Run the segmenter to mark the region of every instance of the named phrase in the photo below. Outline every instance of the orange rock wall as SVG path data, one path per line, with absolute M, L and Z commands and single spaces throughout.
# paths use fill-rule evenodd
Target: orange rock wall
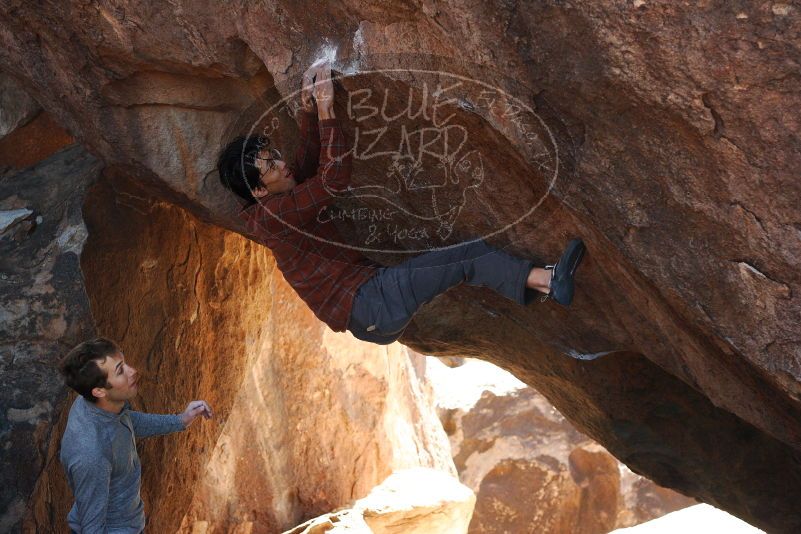
M 109 173 L 90 192 L 83 212 L 89 234 L 80 261 L 98 333 L 119 341 L 128 361 L 143 375 L 135 408 L 152 413 L 178 413 L 193 399 L 206 399 L 216 411 L 216 419 L 196 421 L 186 432 L 140 441 L 139 449 L 143 467 L 142 491 L 150 531 L 168 532 L 205 523 L 214 526 L 251 525 L 254 532 L 275 532 L 364 496 L 395 469 L 420 466 L 437 468 L 455 474 L 447 441 L 424 385 L 417 376 L 414 358 L 422 360 L 399 344 L 381 348 L 360 342 L 347 333 L 335 333 L 319 322 L 284 280 L 268 250 L 236 234 L 200 222 L 183 210 L 152 198 L 119 174 Z M 51 462 L 41 480 L 28 521 L 29 530 L 60 530 L 72 500 L 58 460 Z

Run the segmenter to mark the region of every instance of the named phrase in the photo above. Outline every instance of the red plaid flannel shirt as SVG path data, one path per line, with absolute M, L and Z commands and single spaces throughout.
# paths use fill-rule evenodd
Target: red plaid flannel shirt
M 325 222 L 318 222 L 318 214 L 336 199 L 330 190 L 339 193 L 346 191 L 351 178 L 352 158 L 346 138 L 336 118 L 318 120 L 315 112 L 301 112 L 300 128 L 301 142 L 294 157 L 294 169 L 297 185 L 289 192 L 271 195 L 243 209 L 240 214 L 252 239 L 270 248 L 284 277 L 320 320 L 324 322 L 336 332 L 347 330 L 353 299 L 359 286 L 375 273 L 380 264 L 368 259 L 356 250 L 336 245 L 344 242 L 330 217 L 323 217 Z M 310 237 L 292 229 L 290 224 L 317 238 Z

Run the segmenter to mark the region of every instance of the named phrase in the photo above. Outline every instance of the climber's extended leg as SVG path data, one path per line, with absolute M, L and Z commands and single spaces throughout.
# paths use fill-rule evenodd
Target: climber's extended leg
M 572 301 L 574 290 L 574 280 L 575 272 L 582 259 L 586 249 L 581 239 L 573 239 L 568 244 L 565 250 L 555 265 L 549 265 L 544 268 L 550 271 L 551 275 L 547 287 L 541 292 L 545 293 L 543 300 L 550 298 L 567 307 Z
M 549 287 L 552 275 L 552 269 L 539 268 L 535 267 L 529 273 L 526 286 L 542 293 L 548 294 L 550 290 Z
M 537 295 L 536 286 L 544 293 L 548 293 L 551 272 L 535 267 L 532 261 L 514 257 L 480 240 L 448 248 L 432 251 L 410 259 L 396 266 L 380 268 L 378 272 L 360 287 L 354 300 L 350 318 L 349 328 L 356 338 L 380 344 L 389 344 L 397 339 L 420 307 L 448 289 L 461 283 L 477 286 L 489 287 L 504 296 L 521 304 L 529 304 Z M 558 264 L 565 264 L 561 257 Z

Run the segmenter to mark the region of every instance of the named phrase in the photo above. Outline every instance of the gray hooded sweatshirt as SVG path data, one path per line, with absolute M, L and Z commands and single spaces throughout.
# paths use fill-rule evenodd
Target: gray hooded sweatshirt
M 60 456 L 75 502 L 67 518 L 70 528 L 77 533 L 139 534 L 145 527 L 144 505 L 140 497 L 141 466 L 137 452 L 135 439 L 170 433 L 186 429 L 178 415 L 157 415 L 132 411 L 128 402 L 118 414 L 106 411 L 79 396 L 71 407 L 65 432 L 62 438 Z

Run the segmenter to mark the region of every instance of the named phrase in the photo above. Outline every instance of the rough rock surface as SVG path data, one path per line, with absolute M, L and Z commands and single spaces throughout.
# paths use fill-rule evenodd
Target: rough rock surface
M 311 534 L 326 533 L 333 534 L 341 532 L 364 534 L 453 534 L 466 533 L 475 502 L 475 494 L 455 478 L 442 471 L 421 468 L 396 471 L 365 497 L 355 502 L 352 507 L 316 518 L 285 532 L 285 534 Z
M 13 454 L 4 455 L 4 476 L 22 476 L 17 495 L 7 483 L 2 497 L 11 501 L 6 527 L 16 524 L 25 510 L 25 489 L 37 484 L 24 527 L 30 532 L 61 531 L 72 499 L 57 458 L 59 431 L 48 441 L 56 403 L 64 392 L 52 362 L 73 344 L 96 332 L 119 341 L 129 361 L 142 375 L 142 391 L 134 406 L 152 413 L 177 413 L 190 399 L 203 398 L 213 406 L 218 418 L 195 423 L 187 432 L 140 442 L 143 471 L 142 492 L 150 530 L 175 533 L 186 519 L 191 532 L 197 515 L 212 528 L 251 524 L 249 532 L 275 532 L 363 496 L 395 469 L 425 466 L 456 475 L 447 440 L 419 374 L 424 361 L 399 344 L 384 348 L 360 343 L 347 333 L 336 334 L 320 323 L 286 283 L 268 250 L 236 234 L 198 221 L 179 207 L 153 199 L 123 175 L 106 169 L 101 180 L 88 191 L 83 211 L 86 227 L 78 216 L 81 198 L 62 206 L 65 216 L 43 224 L 25 242 L 30 249 L 38 238 L 49 248 L 38 254 L 23 248 L 27 261 L 55 258 L 73 268 L 62 273 L 45 261 L 41 271 L 18 273 L 38 280 L 50 300 L 32 300 L 40 314 L 23 313 L 10 338 L 20 340 L 31 321 L 37 321 L 41 337 L 57 344 L 31 346 L 37 360 L 24 368 L 18 342 L 15 366 L 4 370 L 17 386 L 3 402 L 11 417 Z M 49 205 L 84 184 L 79 176 L 97 177 L 99 162 L 76 147 L 57 155 L 54 163 L 20 174 L 27 188 L 19 188 L 19 201 L 45 212 L 45 222 L 58 212 Z M 61 177 L 66 190 L 54 188 L 48 198 L 34 203 L 28 190 L 42 187 L 41 176 Z M 34 437 L 46 459 L 30 470 L 22 457 Z M 8 229 L 27 237 L 31 221 L 23 219 Z M 16 306 L 23 300 L 6 291 L 3 297 Z M 60 247 L 73 253 L 64 258 L 52 252 Z M 51 269 L 66 280 L 51 281 Z M 65 409 L 55 428 L 63 428 Z M 40 368 L 47 371 L 43 377 L 31 372 Z M 28 408 L 30 398 L 42 401 Z
M 48 113 L 42 110 L 38 104 L 14 78 L 0 71 L 0 168 L 6 173 L 12 173 L 34 165 L 50 156 L 62 148 L 75 142 L 74 138 Z M 80 182 L 71 187 L 81 186 Z
M 253 533 L 272 533 L 295 525 L 307 518 L 364 497 L 393 471 L 419 467 L 436 469 L 454 478 L 456 474 L 447 437 L 442 428 L 423 378 L 425 359 L 397 343 L 384 347 L 359 342 L 348 333 L 336 333 L 324 327 L 295 295 L 277 271 L 270 281 L 275 302 L 281 302 L 282 313 L 271 318 L 270 344 L 256 357 L 242 385 L 182 525 L 181 532 L 223 532 L 242 527 Z
M 44 111 L 39 113 L 29 122 L 13 131 L 0 140 L 0 165 L 11 171 L 25 169 L 50 156 L 63 147 L 75 142 L 74 138 L 55 121 L 52 115 Z
M 142 373 L 141 393 L 135 406 L 150 413 L 178 413 L 193 399 L 203 398 L 213 406 L 219 418 L 199 421 L 184 433 L 141 441 L 142 495 L 146 504 L 149 528 L 161 532 L 172 532 L 179 526 L 225 422 L 253 358 L 269 347 L 272 292 L 269 284 L 258 283 L 271 277 L 275 266 L 269 251 L 237 235 L 200 222 L 182 210 L 164 202 L 152 200 L 122 175 L 107 171 L 104 180 L 91 190 L 84 209 L 89 237 L 80 261 L 98 332 L 120 342 L 130 363 Z
M 550 303 L 519 307 L 481 288 L 460 288 L 427 305 L 402 340 L 422 353 L 480 356 L 495 361 L 544 394 L 567 418 L 634 470 L 772 531 L 798 532 L 801 519 L 794 496 L 801 492 L 801 386 L 799 259 L 801 252 L 798 170 L 801 166 L 798 69 L 801 22 L 797 2 L 735 3 L 713 0 L 687 5 L 661 0 L 510 3 L 422 2 L 312 4 L 301 1 L 267 5 L 172 2 L 87 4 L 6 0 L 0 13 L 0 68 L 19 80 L 40 105 L 110 167 L 120 167 L 155 194 L 174 200 L 205 219 L 236 229 L 232 200 L 220 193 L 212 163 L 222 144 L 253 120 L 245 112 L 277 101 L 281 96 L 266 89 L 274 82 L 285 97 L 324 43 L 340 46 L 339 57 L 356 56 L 363 68 L 422 66 L 418 56 L 409 64 L 397 52 L 431 52 L 444 57 L 435 65 L 507 87 L 513 96 L 499 101 L 502 109 L 477 110 L 479 101 L 462 99 L 445 107 L 470 133 L 470 148 L 479 149 L 484 177 L 459 186 L 482 191 L 480 196 L 449 189 L 445 197 L 457 216 L 425 230 L 430 245 L 442 242 L 430 232 L 443 229 L 449 241 L 498 229 L 536 204 L 537 211 L 491 239 L 514 253 L 552 262 L 568 236 L 582 235 L 590 250 L 581 271 L 576 302 L 569 311 Z M 421 76 L 387 73 L 342 81 L 340 92 L 363 87 L 422 90 Z M 520 132 L 507 103 L 514 96 L 535 110 L 534 131 Z M 359 184 L 385 181 L 386 167 L 361 160 Z M 398 243 L 388 228 L 376 244 L 412 250 L 421 244 L 407 235 Z M 408 190 L 397 199 L 401 206 L 420 206 L 420 193 Z M 389 101 L 389 114 L 404 110 L 402 97 Z M 368 228 L 356 228 L 348 236 L 362 240 Z M 364 201 L 375 209 L 385 206 L 382 198 Z M 492 77 L 472 62 L 495 68 Z M 341 98 L 338 116 L 349 116 Z
M 51 158 L 22 172 L 10 172 L 0 177 L 0 373 L 4 385 L 0 390 L 0 531 L 7 532 L 22 519 L 32 491 L 41 472 L 52 459 L 49 443 L 66 392 L 54 362 L 61 354 L 93 331 L 93 321 L 80 270 L 79 257 L 87 235 L 81 212 L 86 186 L 98 178 L 102 164 L 80 147 L 72 146 L 61 151 Z
M 0 72 L 0 140 L 11 132 L 24 125 L 36 116 L 41 109 L 38 104 L 14 78 L 4 73 Z
M 205 398 L 224 419 L 241 382 L 250 354 L 263 349 L 266 317 L 250 312 L 270 301 L 268 286 L 249 287 L 236 281 L 266 277 L 275 268 L 269 253 L 238 235 L 198 222 L 179 208 L 149 198 L 121 175 L 104 170 L 102 178 L 87 192 L 79 232 L 73 232 L 84 247 L 75 251 L 75 271 L 71 276 L 72 283 L 82 282 L 79 294 L 62 296 L 91 307 L 88 323 L 80 335 L 65 336 L 58 349 L 44 354 L 55 384 L 63 388 L 54 366 L 59 356 L 80 340 L 99 334 L 117 340 L 142 378 L 142 394 L 134 403 L 135 408 L 158 413 L 178 413 L 190 399 Z M 193 490 L 221 429 L 218 420 L 198 422 L 184 433 L 141 441 L 139 450 L 143 465 L 142 495 L 148 517 L 148 528 L 163 532 L 176 530 L 193 494 Z M 62 532 L 66 527 L 65 517 L 73 500 L 56 453 L 70 403 L 63 403 L 57 431 L 44 444 L 48 452 L 47 466 L 40 474 L 23 524 L 26 532 Z M 55 385 L 48 391 L 28 390 L 44 399 L 52 398 Z M 208 357 L 225 353 L 225 358 Z
M 633 525 L 695 503 L 693 499 L 672 492 L 632 473 L 600 446 L 579 432 L 554 409 L 543 396 L 505 372 L 485 362 L 469 359 L 456 368 L 449 368 L 432 358 L 427 368 L 443 423 L 450 436 L 452 451 L 461 480 L 476 493 L 477 502 L 470 528 L 472 534 L 530 531 L 558 533 L 565 532 L 603 534 L 613 529 Z M 524 486 L 530 491 L 519 491 Z
M 621 527 L 640 524 L 676 510 L 682 509 L 690 505 L 697 505 L 696 501 L 669 489 L 656 485 L 651 481 L 632 472 L 627 467 L 620 465 L 620 479 L 622 497 L 621 508 L 618 513 L 617 526 Z
M 714 531 L 729 534 L 763 534 L 763 531 L 758 529 L 727 513 L 705 504 L 697 504 L 636 526 L 613 531 L 613 534 L 673 534 L 678 532 L 689 533 Z

